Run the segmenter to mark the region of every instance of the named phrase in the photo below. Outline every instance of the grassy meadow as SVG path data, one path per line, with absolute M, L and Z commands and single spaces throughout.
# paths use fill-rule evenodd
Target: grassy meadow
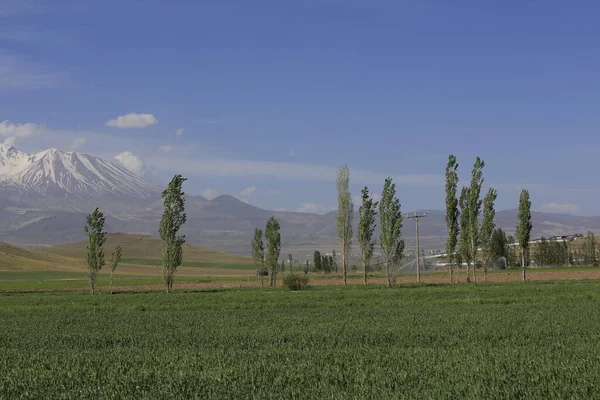
M 390 290 L 380 286 L 316 287 L 298 293 L 277 288 L 223 289 L 191 292 L 179 291 L 171 295 L 158 292 L 92 295 L 80 293 L 0 294 L 0 398 L 210 398 L 221 399 L 260 398 L 330 398 L 334 399 L 438 398 L 597 398 L 600 394 L 600 281 L 538 282 L 474 285 L 402 285 Z

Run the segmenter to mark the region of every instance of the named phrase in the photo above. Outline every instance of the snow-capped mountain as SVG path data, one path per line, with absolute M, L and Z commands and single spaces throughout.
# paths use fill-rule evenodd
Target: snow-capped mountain
M 156 199 L 159 193 L 158 188 L 122 166 L 88 154 L 51 149 L 32 154 L 21 152 L 11 146 L 0 144 L 0 197 L 11 202 L 23 203 L 27 205 L 51 204 L 53 208 L 79 209 L 82 202 L 97 201 L 129 201 L 135 200 L 150 201 Z

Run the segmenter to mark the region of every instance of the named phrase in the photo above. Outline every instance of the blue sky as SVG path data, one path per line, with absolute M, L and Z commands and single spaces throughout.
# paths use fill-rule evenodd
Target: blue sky
M 178 171 L 189 178 L 187 192 L 212 196 L 226 192 L 263 208 L 325 212 L 335 207 L 335 166 L 348 163 L 352 174 L 352 191 L 357 195 L 364 184 L 379 193 L 385 176 L 394 176 L 404 210 L 444 207 L 443 171 L 449 152 L 458 155 L 463 184 L 477 155 L 487 162 L 484 174 L 486 183 L 499 189 L 498 209 L 516 208 L 518 187 L 530 188 L 534 209 L 600 216 L 597 176 L 600 147 L 600 23 L 600 3 L 580 1 L 574 6 L 562 1 L 509 0 L 500 2 L 407 0 L 385 1 L 334 0 L 306 1 L 184 1 L 2 0 L 0 6 L 0 136 L 25 152 L 51 147 L 78 150 L 108 158 L 118 158 L 149 179 L 162 183 Z

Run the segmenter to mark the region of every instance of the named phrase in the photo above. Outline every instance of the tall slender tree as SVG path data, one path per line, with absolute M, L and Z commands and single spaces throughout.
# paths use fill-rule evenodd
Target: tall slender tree
M 396 190 L 391 178 L 387 178 L 385 181 L 379 205 L 380 225 L 380 245 L 384 257 L 388 287 L 392 288 L 395 282 L 394 269 L 396 265 L 402 257 L 404 243 L 400 240 L 403 220 L 401 213 L 401 206 L 399 201 L 395 196 Z
M 350 254 L 353 232 L 352 227 L 352 223 L 354 215 L 354 207 L 352 197 L 349 189 L 350 177 L 350 171 L 348 166 L 344 165 L 339 168 L 337 178 L 338 207 L 337 224 L 337 230 L 340 243 L 342 259 L 343 281 L 345 286 L 347 283 L 347 273 L 348 261 Z
M 367 284 L 369 267 L 373 255 L 376 242 L 374 235 L 374 231 L 376 226 L 375 222 L 375 218 L 377 214 L 376 210 L 378 205 L 372 198 L 367 187 L 364 187 L 362 191 L 362 204 L 359 210 L 358 240 L 361 250 L 361 259 L 363 264 L 364 272 L 363 280 L 365 285 Z
M 507 237 L 505 233 L 501 228 L 496 228 L 492 233 L 490 240 L 489 249 L 492 259 L 504 258 L 505 267 L 508 267 L 509 259 L 509 250 L 508 241 Z
M 588 231 L 587 235 L 584 239 L 582 251 L 583 258 L 583 262 L 585 266 L 596 266 L 596 239 L 594 234 L 592 231 Z
M 338 271 L 338 269 L 337 255 L 335 249 L 332 250 L 333 266 L 333 270 L 335 270 L 336 275 Z
M 484 161 L 477 157 L 473 167 L 469 191 L 468 206 L 470 211 L 469 214 L 469 237 L 471 257 L 473 276 L 473 281 L 477 283 L 476 266 L 476 262 L 478 247 L 480 243 L 479 230 L 479 216 L 481 212 L 482 200 L 480 197 L 481 189 L 483 185 L 483 174 L 482 170 L 485 165 Z
M 85 233 L 88 238 L 87 253 L 87 259 L 88 275 L 90 287 L 90 293 L 94 294 L 96 285 L 97 275 L 105 264 L 105 260 L 103 246 L 106 240 L 106 233 L 104 230 L 105 217 L 97 207 L 94 212 L 86 217 Z
M 463 261 L 466 265 L 466 278 L 467 282 L 470 282 L 470 275 L 471 255 L 470 236 L 469 231 L 471 227 L 470 224 L 470 210 L 468 205 L 469 191 L 469 187 L 462 187 L 459 200 L 460 210 L 460 245 L 461 265 Z
M 160 224 L 159 233 L 162 240 L 162 248 L 163 256 L 161 266 L 166 293 L 171 293 L 175 274 L 183 259 L 182 247 L 185 242 L 185 235 L 178 235 L 180 228 L 184 225 L 187 220 L 187 216 L 185 212 L 185 194 L 182 189 L 183 184 L 187 179 L 178 174 L 174 176 L 168 186 L 162 193 L 162 197 L 164 204 L 164 210 Z
M 527 253 L 529 244 L 532 227 L 531 216 L 531 203 L 529 193 L 526 189 L 521 191 L 519 199 L 518 218 L 516 229 L 516 235 L 521 251 L 522 280 L 526 282 L 526 253 Z
M 267 222 L 265 231 L 265 235 L 267 244 L 266 254 L 265 257 L 266 265 L 269 270 L 270 286 L 275 286 L 277 277 L 278 261 L 281 249 L 281 241 L 280 226 L 277 220 L 272 216 Z
M 257 275 L 261 283 L 261 286 L 264 286 L 263 278 L 265 274 L 265 251 L 264 246 L 263 233 L 262 229 L 256 228 L 252 242 L 252 256 L 257 273 Z
M 495 210 L 494 206 L 497 198 L 497 191 L 490 187 L 485 197 L 483 203 L 483 218 L 481 226 L 480 237 L 481 244 L 483 255 L 484 277 L 484 281 L 487 282 L 487 270 L 489 264 L 490 266 L 492 259 L 492 255 L 490 245 L 492 234 L 495 228 Z
M 121 260 L 122 254 L 122 247 L 121 245 L 117 245 L 113 251 L 111 257 L 109 264 L 110 268 L 110 294 L 113 294 L 113 274 Z
M 313 255 L 313 262 L 315 271 L 318 272 L 322 269 L 322 262 L 321 253 L 317 250 L 316 250 Z
M 445 172 L 446 184 L 446 223 L 448 234 L 446 245 L 446 251 L 448 262 L 450 266 L 450 283 L 453 283 L 453 265 L 456 260 L 455 252 L 458 241 L 458 236 L 460 231 L 459 222 L 459 218 L 460 212 L 458 206 L 457 189 L 459 180 L 457 172 L 458 168 L 458 164 L 455 156 L 450 154 Z

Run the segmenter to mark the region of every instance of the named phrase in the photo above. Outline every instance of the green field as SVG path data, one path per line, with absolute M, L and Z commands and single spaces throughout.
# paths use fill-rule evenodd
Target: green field
M 478 398 L 598 398 L 600 394 L 600 281 L 482 285 L 405 285 L 389 290 L 378 286 L 330 287 L 315 288 L 302 292 L 290 292 L 279 289 L 240 289 L 174 293 L 133 293 L 93 296 L 83 293 L 1 294 L 0 304 L 0 398 L 311 398 Z

